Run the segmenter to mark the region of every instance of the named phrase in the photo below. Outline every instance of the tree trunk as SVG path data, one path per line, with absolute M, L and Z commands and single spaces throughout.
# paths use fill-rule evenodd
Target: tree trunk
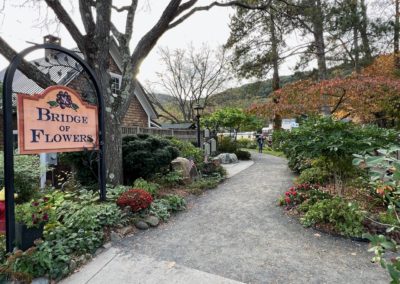
M 400 67 L 399 48 L 399 44 L 400 24 L 400 17 L 399 13 L 400 7 L 400 0 L 396 0 L 395 3 L 395 16 L 394 35 L 394 45 L 395 63 L 395 67 L 399 69 Z
M 106 157 L 105 155 L 107 168 L 106 172 L 107 178 L 107 182 L 115 185 L 118 184 L 122 184 L 123 180 L 123 174 L 122 151 L 122 138 L 121 121 L 118 116 L 113 114 L 109 112 L 106 112 L 105 119 L 106 143 Z
M 270 27 L 271 45 L 271 49 L 273 65 L 272 91 L 277 91 L 280 87 L 279 67 L 278 40 L 276 36 L 275 24 L 274 19 L 274 12 L 271 8 L 270 11 Z M 275 113 L 273 120 L 273 128 L 276 129 L 280 129 L 282 125 L 282 121 L 281 116 L 277 113 Z
M 358 37 L 358 30 L 356 25 L 354 26 L 353 27 L 353 35 L 354 53 L 354 68 L 356 72 L 357 73 L 359 74 L 361 72 L 361 68 L 359 62 L 359 54 Z
M 324 33 L 324 18 L 323 14 L 321 0 L 315 1 L 313 24 L 313 33 L 315 44 L 316 55 L 317 59 L 318 69 L 319 80 L 325 80 L 327 77 L 326 56 L 325 55 L 325 45 L 323 31 Z
M 324 33 L 324 17 L 322 9 L 322 5 L 321 0 L 317 0 L 314 2 L 314 16 L 312 17 L 313 31 L 314 41 L 316 53 L 318 69 L 318 80 L 327 80 L 327 71 L 325 49 L 325 45 L 323 31 Z M 323 115 L 328 116 L 330 115 L 330 108 L 328 104 L 328 96 L 325 94 L 323 94 L 323 103 L 321 111 Z
M 360 2 L 361 14 L 361 18 L 359 22 L 359 30 L 361 38 L 362 44 L 362 49 L 365 55 L 364 61 L 367 64 L 371 63 L 372 59 L 372 54 L 368 36 L 367 32 L 368 28 L 368 23 L 367 8 L 365 4 L 365 0 L 361 0 Z
M 357 9 L 357 1 L 359 0 L 353 0 L 351 4 L 353 23 L 353 36 L 354 56 L 354 69 L 357 73 L 361 73 L 361 68 L 359 62 L 359 53 L 358 34 L 358 29 L 359 23 Z

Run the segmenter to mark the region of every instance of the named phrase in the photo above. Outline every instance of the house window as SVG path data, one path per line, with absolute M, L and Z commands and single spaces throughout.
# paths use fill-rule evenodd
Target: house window
M 114 74 L 110 74 L 111 76 L 111 82 L 110 84 L 111 90 L 113 94 L 119 94 L 121 89 L 121 85 L 122 77 L 120 75 Z

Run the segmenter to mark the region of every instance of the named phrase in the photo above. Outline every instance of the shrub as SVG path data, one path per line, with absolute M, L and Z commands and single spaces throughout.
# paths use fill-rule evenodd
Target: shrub
M 152 196 L 146 191 L 141 189 L 131 189 L 121 194 L 117 201 L 117 205 L 121 207 L 124 207 L 129 206 L 133 212 L 137 212 L 143 209 L 145 209 L 149 207 L 153 200 Z
M 237 150 L 237 145 L 234 140 L 230 137 L 219 137 L 218 142 L 218 152 L 223 153 L 235 153 Z
M 240 138 L 242 139 L 238 139 L 236 143 L 238 148 L 255 149 L 257 148 L 257 144 L 255 140 L 244 138 Z
M 364 219 L 364 215 L 359 211 L 356 203 L 352 202 L 348 202 L 339 197 L 337 197 L 330 199 L 326 199 L 319 201 L 312 205 L 301 220 L 302 224 L 305 226 L 310 226 L 319 223 L 328 223 L 333 224 L 336 229 L 341 233 L 347 236 L 351 236 L 360 237 L 363 232 L 363 227 L 362 223 Z
M 171 161 L 180 155 L 177 148 L 173 147 L 170 141 L 166 139 L 144 135 L 136 135 L 134 136 L 127 136 L 123 138 L 122 148 L 123 152 L 123 157 L 124 177 L 126 183 L 133 183 L 134 180 L 141 177 L 146 179 L 151 177 L 157 173 L 164 171 L 169 166 Z
M 300 204 L 304 201 L 311 197 L 310 196 L 311 192 L 315 191 L 319 191 L 319 186 L 306 183 L 302 183 L 304 184 L 299 184 L 292 187 L 287 191 L 285 193 L 279 200 L 279 205 L 282 206 L 284 205 L 289 206 L 295 206 Z
M 199 148 L 193 145 L 191 142 L 185 141 L 180 140 L 175 138 L 171 138 L 170 141 L 172 145 L 178 149 L 180 153 L 179 155 L 184 158 L 191 159 L 195 162 L 197 167 L 200 168 L 204 160 L 204 155 L 203 151 Z
M 297 179 L 298 184 L 299 183 L 306 183 L 319 184 L 323 184 L 329 180 L 330 176 L 330 175 L 325 169 L 318 167 L 312 167 L 302 171 L 300 175 Z
M 134 188 L 139 188 L 144 190 L 151 194 L 153 196 L 155 196 L 160 187 L 157 183 L 155 183 L 149 182 L 141 178 L 137 178 L 139 179 L 136 179 L 133 185 Z
M 236 150 L 235 155 L 236 153 L 237 158 L 240 160 L 250 160 L 251 158 L 251 153 L 247 151 L 241 150 Z
M 396 131 L 386 129 L 382 129 L 375 126 L 360 126 L 349 122 L 337 121 L 329 117 L 309 118 L 299 127 L 292 130 L 291 132 L 283 134 L 281 138 L 280 147 L 288 158 L 290 167 L 294 170 L 299 171 L 304 170 L 308 160 L 319 158 L 323 158 L 331 171 L 335 179 L 335 183 L 340 194 L 342 190 L 341 186 L 342 182 L 349 178 L 349 173 L 353 173 L 354 168 L 351 163 L 353 154 L 361 154 L 371 150 L 376 149 L 383 145 L 389 145 L 395 143 L 398 135 Z
M 46 169 L 40 166 L 40 161 L 38 155 L 14 155 L 14 181 L 15 191 L 18 195 L 17 202 L 19 203 L 23 203 L 31 200 L 38 191 L 40 185 L 39 182 L 41 173 L 45 173 Z M 0 151 L 0 170 L 2 178 L 4 177 L 4 162 L 3 164 L 4 157 L 4 153 Z

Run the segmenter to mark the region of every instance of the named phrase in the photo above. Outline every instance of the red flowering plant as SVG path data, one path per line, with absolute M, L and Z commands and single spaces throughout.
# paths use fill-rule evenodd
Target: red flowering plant
M 29 202 L 22 204 L 16 205 L 15 209 L 16 215 L 16 221 L 20 223 L 25 224 L 29 228 L 38 228 L 47 223 L 50 219 L 54 217 L 54 209 L 49 202 L 49 199 L 46 197 L 42 197 L 44 198 L 35 199 Z
M 295 186 L 290 187 L 279 200 L 279 205 L 282 206 L 286 205 L 284 206 L 292 207 L 300 204 L 305 201 L 308 197 L 308 192 L 312 190 L 317 190 L 321 187 L 318 185 L 314 185 L 307 183 L 303 183 L 305 184 L 299 184 Z
M 118 206 L 123 207 L 129 206 L 133 212 L 137 212 L 141 210 L 145 209 L 149 207 L 153 200 L 152 196 L 146 191 L 142 189 L 131 189 L 127 191 L 122 193 L 119 197 L 116 202 Z

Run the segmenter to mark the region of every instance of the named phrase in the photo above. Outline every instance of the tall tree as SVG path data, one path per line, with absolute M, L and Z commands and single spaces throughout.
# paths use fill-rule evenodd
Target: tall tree
M 79 7 L 80 19 L 84 27 L 82 31 L 77 21 L 71 17 L 63 3 L 58 0 L 45 0 L 46 5 L 53 11 L 57 19 L 68 31 L 89 64 L 93 69 L 100 83 L 106 107 L 106 149 L 107 177 L 109 182 L 116 183 L 122 182 L 122 136 L 120 124 L 133 96 L 135 81 L 140 65 L 166 31 L 177 26 L 197 12 L 208 10 L 216 6 L 230 6 L 234 5 L 251 9 L 264 9 L 270 6 L 268 2 L 263 5 L 255 5 L 249 4 L 245 1 L 214 1 L 204 6 L 198 6 L 198 0 L 173 0 L 167 1 L 165 8 L 160 17 L 150 30 L 140 39 L 132 51 L 130 47 L 134 26 L 136 12 L 139 0 L 131 0 L 128 5 L 117 7 L 113 5 L 112 0 L 98 0 L 94 1 L 84 0 L 79 0 Z M 108 72 L 110 43 L 112 38 L 116 39 L 119 51 L 122 57 L 122 84 L 120 94 L 116 97 L 112 96 L 109 86 L 110 76 Z M 43 87 L 47 87 L 51 82 L 30 64 L 22 64 L 19 68 L 27 77 L 33 79 Z M 0 38 L 0 53 L 10 61 L 15 52 L 6 42 L 3 38 Z M 120 13 L 119 17 L 125 17 L 125 27 L 123 31 L 119 31 L 111 19 L 111 13 Z
M 239 8 L 236 9 L 236 13 L 232 18 L 230 23 L 231 33 L 226 45 L 226 47 L 233 49 L 234 53 L 232 64 L 240 77 L 247 77 L 265 78 L 272 70 L 272 91 L 277 91 L 280 87 L 279 65 L 289 56 L 284 54 L 286 46 L 285 39 L 292 29 L 291 24 L 286 14 L 280 11 L 287 10 L 288 3 L 284 3 L 277 1 L 272 1 L 268 9 L 255 11 Z M 279 114 L 274 114 L 274 125 L 279 129 L 281 124 Z
M 193 121 L 195 117 L 193 110 L 194 104 L 199 103 L 206 107 L 210 96 L 219 91 L 229 78 L 229 73 L 224 49 L 216 50 L 210 49 L 207 45 L 203 45 L 200 49 L 196 50 L 193 46 L 186 50 L 178 49 L 171 51 L 167 48 L 160 48 L 161 61 L 164 66 L 164 71 L 156 73 L 159 79 L 156 84 L 166 93 L 172 97 L 173 104 L 177 106 L 179 110 L 179 116 L 175 115 L 166 109 L 163 102 L 159 101 L 156 94 L 151 94 L 153 103 L 162 111 L 164 116 L 175 122 L 186 122 Z

